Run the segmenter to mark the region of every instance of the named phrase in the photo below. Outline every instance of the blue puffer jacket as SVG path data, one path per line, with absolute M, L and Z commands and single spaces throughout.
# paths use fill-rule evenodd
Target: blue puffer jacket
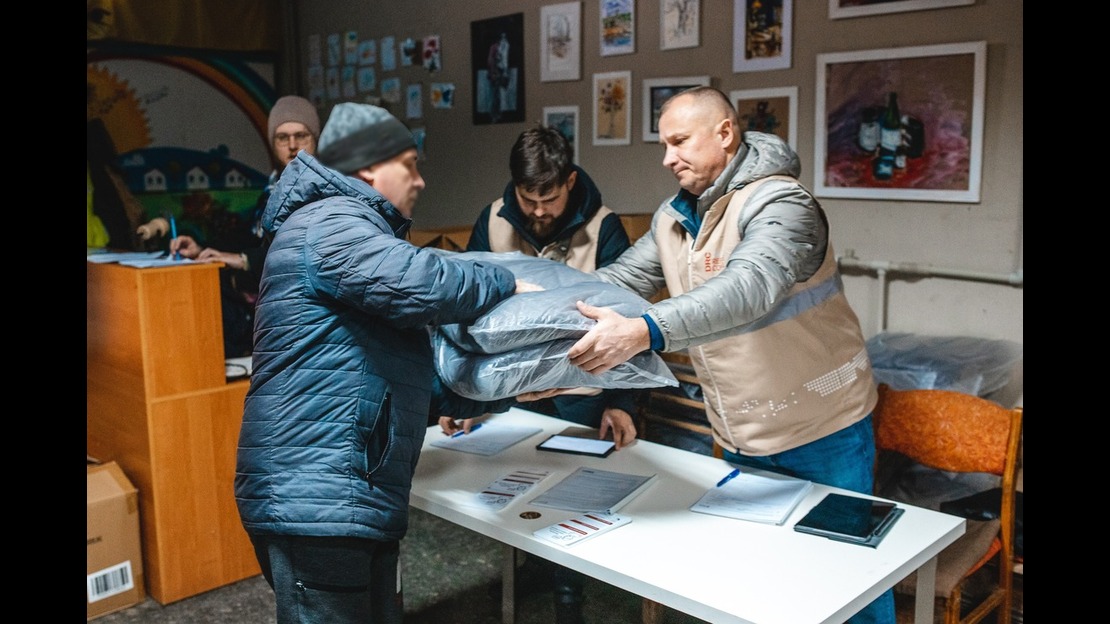
M 413 246 L 402 238 L 411 223 L 368 184 L 328 168 L 303 151 L 287 167 L 273 192 L 263 217 L 263 226 L 274 235 L 266 260 L 256 312 L 252 376 L 240 433 L 234 489 L 241 520 L 248 533 L 314 536 L 342 536 L 399 541 L 407 531 L 410 484 L 427 426 L 434 371 L 427 326 L 472 321 L 515 291 L 515 279 L 509 270 L 489 264 L 455 261 L 448 256 Z

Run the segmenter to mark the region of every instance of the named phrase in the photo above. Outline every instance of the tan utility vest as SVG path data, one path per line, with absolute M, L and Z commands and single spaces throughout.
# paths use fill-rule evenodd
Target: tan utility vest
M 522 238 L 509 221 L 499 216 L 498 212 L 504 205 L 504 199 L 498 199 L 492 204 L 489 212 L 488 235 L 490 251 L 501 253 L 519 251 L 527 255 L 548 258 L 588 273 L 595 270 L 599 234 L 602 222 L 612 211 L 603 205 L 582 227 L 576 230 L 569 239 L 555 241 L 538 250 Z
M 858 319 L 845 298 L 831 244 L 818 271 L 806 281 L 795 284 L 781 303 L 749 331 L 688 349 L 703 390 L 707 415 L 716 441 L 729 451 L 756 456 L 770 455 L 807 444 L 856 423 L 870 413 L 877 400 L 870 364 Z M 662 263 L 666 286 L 673 297 L 689 291 L 721 272 L 741 238 L 736 225 L 750 195 L 759 184 L 770 179 L 794 180 L 784 176 L 771 176 L 724 195 L 706 213 L 696 241 L 668 214 L 661 214 L 655 230 L 660 258 L 674 260 Z

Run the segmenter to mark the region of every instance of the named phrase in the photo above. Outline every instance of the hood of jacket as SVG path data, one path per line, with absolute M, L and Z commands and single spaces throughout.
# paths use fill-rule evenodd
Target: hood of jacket
M 698 200 L 698 210 L 703 216 L 712 204 L 726 193 L 742 187 L 753 181 L 773 175 L 785 175 L 797 178 L 801 172 L 801 163 L 797 154 L 780 138 L 773 134 L 751 131 L 743 133 L 740 149 L 711 187 L 701 194 Z
M 349 176 L 327 167 L 302 149 L 293 160 L 287 165 L 273 188 L 262 217 L 262 225 L 269 233 L 274 233 L 293 212 L 304 206 L 327 198 L 341 196 L 363 202 L 371 209 L 377 212 L 385 219 L 395 236 L 403 238 L 413 222 L 404 216 L 379 192 L 361 179 Z

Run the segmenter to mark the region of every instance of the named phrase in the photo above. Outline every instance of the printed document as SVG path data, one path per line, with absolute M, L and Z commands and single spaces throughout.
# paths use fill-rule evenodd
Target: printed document
M 784 476 L 744 472 L 710 489 L 690 509 L 696 512 L 777 525 L 782 525 L 812 487 L 812 482 Z
M 432 442 L 432 446 L 486 456 L 492 456 L 513 445 L 543 430 L 539 427 L 529 427 L 505 424 L 498 422 L 483 423 L 481 427 L 466 434 L 449 436 Z
M 655 479 L 655 475 L 636 475 L 581 467 L 561 481 L 531 501 L 533 505 L 580 512 L 599 512 L 613 514 L 645 489 Z

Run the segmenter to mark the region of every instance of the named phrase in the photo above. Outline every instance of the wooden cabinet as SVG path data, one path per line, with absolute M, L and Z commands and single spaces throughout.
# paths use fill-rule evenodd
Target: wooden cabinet
M 247 381 L 226 383 L 219 292 L 219 264 L 188 264 L 173 267 L 137 269 L 114 264 L 87 263 L 87 452 L 98 460 L 116 460 L 139 490 L 144 564 L 149 594 L 163 605 L 261 573 L 248 538 L 241 525 L 233 496 L 235 457 Z

